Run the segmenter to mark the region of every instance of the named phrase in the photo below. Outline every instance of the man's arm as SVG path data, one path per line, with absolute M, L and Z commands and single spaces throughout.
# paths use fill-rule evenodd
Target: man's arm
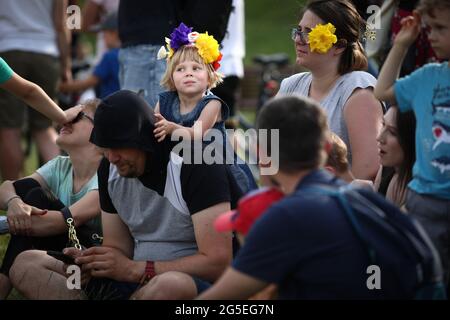
M 200 295 L 197 299 L 202 300 L 215 300 L 238 299 L 247 299 L 268 286 L 268 283 L 247 275 L 236 270 L 231 267 L 229 267 L 226 271 L 214 285 Z
M 91 31 L 91 27 L 100 22 L 100 17 L 102 9 L 102 7 L 93 1 L 89 0 L 85 3 L 82 13 L 82 31 L 85 32 L 89 32 Z
M 102 211 L 103 242 L 101 247 L 92 247 L 83 251 L 81 255 L 76 258 L 76 264 L 83 264 L 83 270 L 89 271 L 92 276 L 97 277 L 107 277 L 119 281 L 132 282 L 139 283 L 145 270 L 146 261 L 133 261 L 134 246 L 133 239 L 126 224 L 122 221 L 119 215 Z
M 66 26 L 66 11 L 68 4 L 68 0 L 54 0 L 53 17 L 53 21 L 56 34 L 57 38 L 57 44 L 59 51 L 61 66 L 61 74 L 63 80 L 72 80 L 71 70 L 70 49 L 70 45 L 69 47 L 71 37 L 70 30 Z
M 169 271 L 178 271 L 210 281 L 215 281 L 223 272 L 232 259 L 232 246 L 231 233 L 219 233 L 214 230 L 213 223 L 217 216 L 226 211 L 230 210 L 230 205 L 227 201 L 205 209 L 191 216 L 192 217 L 198 249 L 198 253 L 170 261 L 156 261 L 154 265 L 157 274 Z

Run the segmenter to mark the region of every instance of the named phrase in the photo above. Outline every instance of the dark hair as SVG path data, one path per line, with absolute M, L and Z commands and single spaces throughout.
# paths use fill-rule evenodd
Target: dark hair
M 433 11 L 436 10 L 442 9 L 446 9 L 450 10 L 450 1 L 448 0 L 421 0 L 417 8 L 418 11 L 422 14 L 426 14 L 433 17 L 434 16 Z
M 325 159 L 324 147 L 328 131 L 326 115 L 320 106 L 311 99 L 299 96 L 278 96 L 268 101 L 263 107 L 257 119 L 257 129 L 268 129 L 270 134 L 271 129 L 279 129 L 279 169 L 285 172 L 294 172 L 307 169 L 312 169 L 322 165 Z M 268 153 L 272 154 L 272 148 L 268 142 Z
M 361 32 L 365 27 L 366 24 L 352 3 L 347 0 L 310 0 L 304 8 L 303 13 L 307 10 L 311 11 L 326 23 L 332 23 L 336 28 L 336 35 L 338 39 L 337 45 L 346 48 L 341 56 L 338 69 L 338 73 L 342 75 L 352 71 L 368 70 L 368 61 L 361 44 L 359 40 Z
M 416 121 L 414 113 L 411 111 L 403 113 L 397 108 L 396 122 L 397 130 L 397 135 L 400 147 L 401 147 L 404 154 L 404 159 L 402 163 L 398 168 L 398 179 L 397 190 L 395 190 L 395 193 L 399 193 L 406 189 L 406 186 L 412 178 L 412 172 L 416 157 L 415 150 L 415 135 Z

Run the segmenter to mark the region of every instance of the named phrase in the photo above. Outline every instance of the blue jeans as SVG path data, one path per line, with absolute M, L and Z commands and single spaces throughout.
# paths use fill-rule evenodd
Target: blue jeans
M 125 89 L 140 93 L 150 106 L 154 108 L 158 100 L 158 94 L 164 90 L 160 85 L 161 79 L 165 71 L 166 65 L 165 60 L 157 60 L 157 53 L 160 48 L 160 45 L 139 45 L 135 46 L 119 49 L 119 62 L 120 66 L 119 73 L 119 80 L 121 89 Z

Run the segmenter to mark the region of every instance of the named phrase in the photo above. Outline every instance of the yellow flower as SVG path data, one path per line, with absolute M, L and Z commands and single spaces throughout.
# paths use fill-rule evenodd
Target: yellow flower
M 171 48 L 170 44 L 171 40 L 169 38 L 165 37 L 165 40 L 168 53 L 167 54 L 167 59 L 169 59 L 173 56 L 174 52 L 175 51 Z
M 325 25 L 319 24 L 311 30 L 308 35 L 309 37 L 309 45 L 312 53 L 313 52 L 323 53 L 321 54 L 327 53 L 332 46 L 337 42 L 337 38 L 335 34 L 336 29 L 333 24 L 329 23 Z
M 199 55 L 202 57 L 206 64 L 208 64 L 212 63 L 217 60 L 220 54 L 219 47 L 219 43 L 215 40 L 213 36 L 208 35 L 207 31 L 206 33 L 203 33 L 199 34 L 195 41 L 195 46 L 197 47 Z

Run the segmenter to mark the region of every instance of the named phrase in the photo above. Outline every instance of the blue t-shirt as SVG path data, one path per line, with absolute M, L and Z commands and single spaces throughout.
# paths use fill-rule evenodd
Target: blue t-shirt
M 12 70 L 6 62 L 0 57 L 0 84 L 4 83 L 5 82 L 11 78 L 13 74 L 13 72 Z
M 367 252 L 361 241 L 357 237 L 345 214 L 335 198 L 329 196 L 303 192 L 302 190 L 314 184 L 320 184 L 340 186 L 345 183 L 323 170 L 316 170 L 304 177 L 293 193 L 269 208 L 250 230 L 242 247 L 232 265 L 236 270 L 269 283 L 276 283 L 279 287 L 279 299 L 377 299 L 383 293 L 368 289 L 367 284 L 368 277 L 367 268 L 370 265 Z M 390 277 L 382 273 L 381 288 L 398 297 L 403 296 L 392 284 L 382 280 Z
M 450 68 L 447 61 L 441 64 L 435 63 L 429 64 L 417 70 L 410 75 L 398 80 L 395 84 L 395 93 L 399 108 L 403 112 L 413 110 L 415 114 L 417 123 L 416 128 L 416 161 L 413 168 L 413 178 L 409 185 L 412 190 L 422 194 L 430 194 L 439 198 L 450 199 Z
M 119 48 L 114 48 L 106 52 L 99 63 L 95 68 L 93 74 L 100 79 L 100 98 L 104 98 L 110 94 L 120 90 L 119 77 L 118 78 L 119 70 L 119 63 L 118 58 Z

